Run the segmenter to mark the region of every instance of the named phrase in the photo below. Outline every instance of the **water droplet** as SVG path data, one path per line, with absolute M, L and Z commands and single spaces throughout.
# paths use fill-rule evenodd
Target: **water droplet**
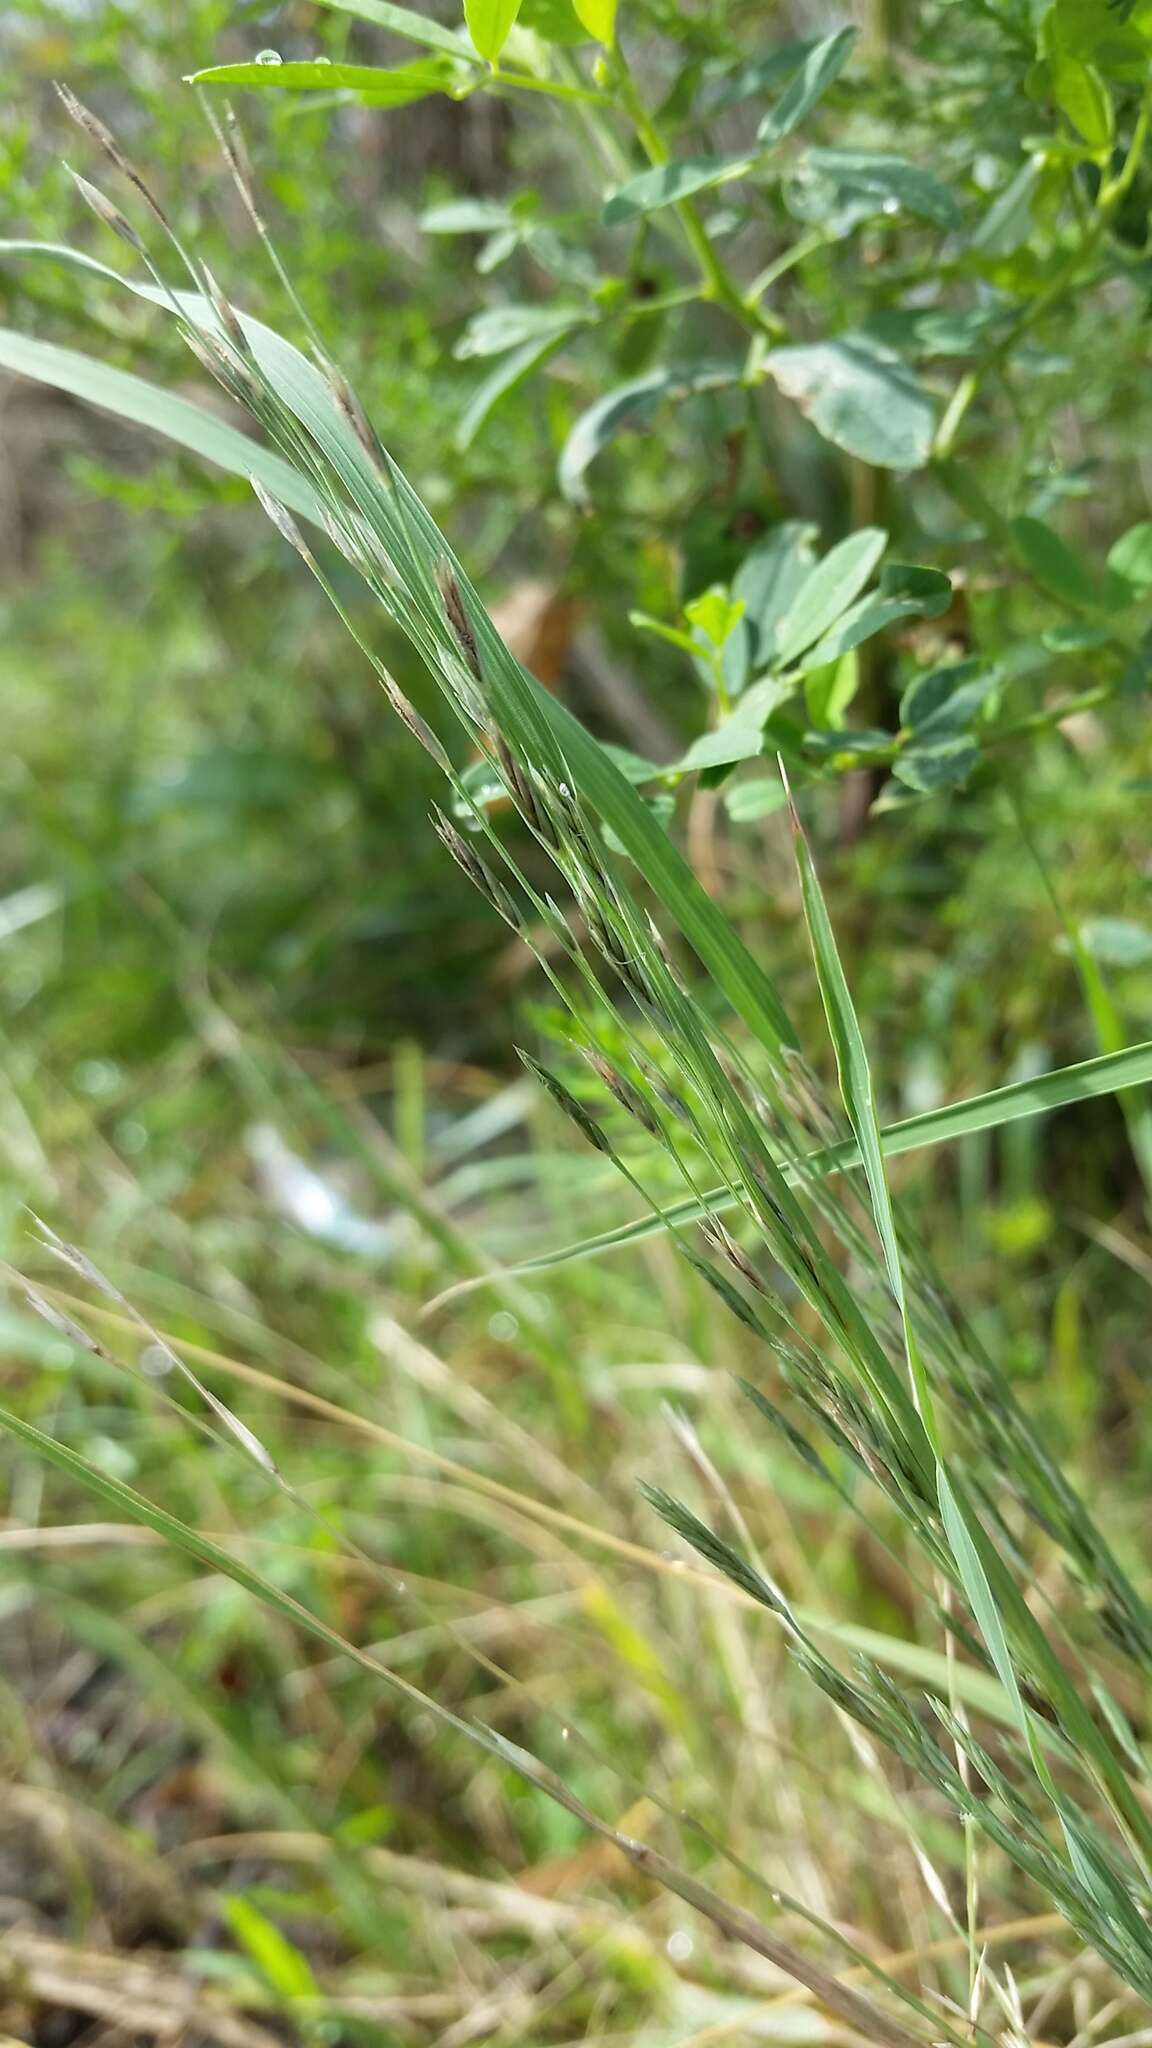
M 274 49 L 268 48 L 257 53 L 255 60 L 257 64 L 268 66 L 276 66 L 281 64 L 283 60 L 280 53 Z
M 317 65 L 330 66 L 333 60 L 327 55 L 318 55 L 314 61 Z
M 570 798 L 572 794 L 571 788 L 565 781 L 561 781 L 558 785 L 560 795 L 565 798 Z
M 890 197 L 883 202 L 883 211 L 885 215 L 894 215 L 900 211 L 900 203 L 895 197 Z
M 153 1379 L 164 1378 L 173 1368 L 173 1361 L 171 1356 L 162 1346 L 151 1344 L 143 1349 L 139 1356 L 139 1362 L 141 1369 L 146 1376 Z
M 566 1726 L 560 1730 L 561 1740 L 567 1742 L 570 1738 L 570 1729 Z
M 676 1962 L 687 1962 L 694 1952 L 694 1938 L 684 1930 L 677 1930 L 670 1935 L 666 1943 L 666 1951 L 670 1959 Z

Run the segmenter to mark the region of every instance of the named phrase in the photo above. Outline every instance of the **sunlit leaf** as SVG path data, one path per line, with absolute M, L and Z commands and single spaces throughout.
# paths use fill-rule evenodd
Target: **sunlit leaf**
M 192 84 L 240 86 L 271 91 L 353 91 L 366 103 L 382 107 L 406 105 L 437 92 L 451 92 L 457 75 L 454 64 L 445 58 L 430 58 L 391 68 L 315 60 L 268 65 L 257 62 L 228 64 L 212 67 L 192 75 Z
M 463 37 L 425 14 L 419 14 L 390 0 L 319 0 L 319 4 L 356 16 L 409 40 L 457 56 L 470 54 Z
M 756 158 L 744 153 L 733 156 L 684 158 L 653 167 L 641 173 L 610 195 L 604 206 L 602 217 L 606 225 L 615 225 L 674 203 L 697 192 L 725 184 L 746 175 L 755 164 Z
M 840 188 L 874 197 L 884 209 L 901 210 L 927 220 L 944 229 L 958 226 L 962 214 L 952 192 L 930 173 L 896 155 L 837 147 L 810 149 L 806 159 L 807 166 L 836 183 Z
M 882 572 L 879 590 L 853 605 L 805 655 L 805 662 L 817 667 L 831 663 L 893 624 L 908 618 L 939 616 L 947 607 L 953 594 L 950 580 L 943 572 L 914 565 L 890 564 Z
M 786 792 L 779 774 L 768 777 L 759 777 L 734 783 L 724 794 L 724 808 L 734 823 L 748 823 L 757 821 L 782 809 L 786 802 Z
M 1141 522 L 1126 531 L 1113 546 L 1107 557 L 1107 568 L 1138 590 L 1142 591 L 1152 586 L 1152 522 Z
M 831 729 L 840 728 L 859 687 L 859 662 L 855 650 L 851 648 L 837 659 L 823 666 L 815 667 L 805 676 L 804 695 L 808 713 L 814 725 Z
M 777 104 L 764 118 L 758 131 L 758 140 L 765 147 L 770 147 L 788 136 L 804 119 L 839 75 L 851 54 L 858 32 L 855 27 L 845 27 L 828 36 L 807 50 Z
M 883 468 L 906 470 L 924 466 L 931 452 L 934 429 L 933 408 L 916 379 L 898 355 L 862 335 L 845 335 L 831 341 L 772 349 L 765 359 L 764 369 L 826 439 L 863 460 Z
M 496 63 L 519 12 L 519 0 L 464 0 L 465 21 L 473 43 L 478 53 L 490 63 Z
M 838 544 L 811 570 L 801 585 L 778 629 L 776 655 L 779 666 L 787 666 L 824 634 L 849 606 L 872 576 L 887 543 L 887 534 L 879 528 L 862 528 Z
M 617 9 L 617 0 L 572 0 L 573 9 L 579 21 L 591 36 L 606 46 L 610 46 L 614 40 Z
M 1095 66 L 1059 49 L 1050 57 L 1049 66 L 1053 95 L 1057 104 L 1085 141 L 1095 150 L 1104 151 L 1111 146 L 1114 130 L 1114 115 L 1111 98 L 1104 80 Z
M 962 734 L 917 738 L 897 755 L 892 769 L 896 777 L 908 787 L 923 795 L 962 787 L 977 763 L 979 751 L 974 741 Z

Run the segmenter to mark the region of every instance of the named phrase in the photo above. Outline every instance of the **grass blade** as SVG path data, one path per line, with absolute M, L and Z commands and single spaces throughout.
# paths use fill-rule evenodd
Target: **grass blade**
M 1045 1073 L 925 1112 L 881 1129 L 880 1138 L 884 1157 L 891 1158 L 955 1141 L 973 1133 L 991 1129 L 1152 1082 L 1152 1040 L 1133 1047 Z M 705 1217 L 734 1208 L 736 1199 L 728 1188 L 717 1187 L 668 1206 L 658 1215 L 647 1215 L 545 1253 L 505 1271 L 517 1274 L 540 1271 L 623 1249 L 674 1228 L 685 1227 Z M 853 1169 L 860 1164 L 858 1145 L 852 1140 L 808 1154 L 797 1168 L 783 1168 L 790 1182 Z
M 319 499 L 292 465 L 197 404 L 87 355 L 6 329 L 0 329 L 0 368 L 52 386 L 127 421 L 144 426 L 238 477 L 257 477 L 276 498 L 304 517 L 319 520 Z

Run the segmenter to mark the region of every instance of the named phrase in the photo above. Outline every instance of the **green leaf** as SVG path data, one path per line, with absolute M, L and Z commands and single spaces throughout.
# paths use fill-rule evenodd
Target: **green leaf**
M 1136 922 L 1118 917 L 1101 917 L 1083 922 L 1080 927 L 1080 940 L 1092 957 L 1101 964 L 1123 968 L 1144 966 L 1152 962 L 1152 930 Z
M 824 38 L 806 51 L 779 101 L 761 122 L 757 138 L 763 147 L 771 147 L 789 135 L 804 119 L 839 75 L 851 54 L 858 32 L 854 27 L 845 27 Z
M 502 356 L 489 376 L 477 387 L 460 417 L 455 434 L 455 445 L 462 452 L 470 448 L 491 415 L 502 400 L 522 385 L 562 347 L 572 329 L 539 341 L 530 341 Z
M 744 609 L 743 601 L 732 596 L 721 586 L 713 586 L 690 601 L 684 608 L 684 616 L 692 628 L 715 650 L 721 650 L 731 632 L 742 618 Z
M 1001 680 L 999 671 L 975 657 L 963 662 L 938 666 L 916 677 L 905 692 L 900 708 L 901 725 L 921 737 L 929 735 L 939 737 L 964 730 L 978 716 L 988 697 Z
M 908 787 L 923 795 L 962 787 L 979 759 L 979 749 L 973 740 L 963 733 L 935 738 L 917 738 L 897 754 L 893 767 L 894 776 Z
M 891 564 L 882 572 L 880 589 L 849 609 L 803 659 L 817 668 L 838 660 L 843 655 L 892 624 L 910 617 L 940 616 L 951 600 L 952 588 L 949 578 L 942 572 L 913 565 Z
M 808 672 L 805 677 L 804 694 L 809 715 L 814 725 L 835 730 L 840 728 L 859 687 L 859 661 L 854 649 L 850 649 L 836 660 Z
M 482 58 L 495 65 L 519 11 L 519 0 L 464 0 L 465 21 L 474 46 Z
M 744 153 L 727 157 L 705 156 L 675 160 L 646 170 L 612 193 L 604 205 L 602 219 L 605 225 L 612 226 L 672 204 L 699 191 L 722 185 L 744 176 L 753 168 L 757 158 Z
M 735 104 L 773 88 L 787 84 L 797 73 L 805 60 L 818 46 L 820 37 L 792 40 L 777 47 L 766 57 L 733 66 L 720 59 L 715 70 L 709 65 L 704 82 L 693 103 L 694 111 L 701 117 L 709 118 Z
M 563 496 L 576 503 L 587 503 L 589 495 L 585 479 L 590 463 L 615 435 L 627 427 L 638 426 L 666 399 L 684 398 L 696 392 L 723 388 L 739 381 L 740 371 L 736 365 L 711 361 L 661 368 L 606 393 L 580 416 L 570 431 L 558 462 L 558 479 Z
M 276 65 L 249 62 L 211 67 L 191 75 L 189 82 L 196 85 L 230 85 L 277 91 L 355 91 L 366 104 L 401 107 L 438 92 L 451 93 L 457 78 L 454 64 L 442 57 L 423 59 L 395 68 L 317 61 L 286 62 Z
M 517 225 L 515 216 L 509 207 L 501 202 L 482 199 L 459 199 L 428 208 L 420 217 L 419 226 L 425 233 L 451 235 L 480 233 L 487 234 Z
M 805 161 L 808 168 L 836 183 L 840 189 L 872 196 L 882 203 L 889 202 L 907 212 L 923 218 L 946 230 L 958 226 L 962 215 L 952 192 L 930 173 L 896 155 L 843 148 L 810 148 Z
M 879 1385 L 875 1390 L 888 1408 L 891 1419 L 921 1470 L 930 1469 L 930 1454 L 938 1448 L 930 1387 L 916 1339 L 904 1283 L 898 1232 L 885 1170 L 883 1143 L 870 1063 L 817 871 L 806 837 L 793 810 L 793 840 L 804 913 L 823 1006 L 834 1053 L 841 1095 L 856 1142 L 891 1293 L 900 1314 L 908 1372 L 908 1387 L 890 1395 Z
M 442 51 L 454 56 L 471 55 L 461 35 L 443 26 L 433 19 L 387 0 L 319 0 L 319 4 L 350 14 L 419 44 Z
M 519 24 L 529 30 L 543 41 L 561 47 L 578 47 L 588 41 L 589 33 L 580 21 L 575 11 L 572 0 L 521 0 Z
M 733 823 L 754 822 L 783 808 L 787 800 L 787 793 L 778 775 L 735 782 L 724 794 L 724 807 Z
M 677 771 L 687 772 L 729 765 L 761 755 L 763 751 L 763 734 L 760 726 L 736 716 L 723 722 L 717 729 L 698 738 L 676 764 Z
M 928 1111 L 883 1129 L 880 1136 L 885 1157 L 894 1157 L 956 1141 L 975 1132 L 994 1129 L 1087 1100 L 1115 1094 L 1152 1082 L 1152 1040 L 1140 1045 L 1004 1086 L 985 1094 Z M 517 1274 L 535 1272 L 631 1246 L 671 1228 L 683 1228 L 705 1216 L 723 1214 L 739 1201 L 727 1188 L 717 1187 L 635 1220 L 552 1251 L 505 1271 Z M 855 1168 L 860 1163 L 856 1143 L 849 1141 L 807 1155 L 795 1168 L 783 1166 L 791 1183 Z
M 983 257 L 998 258 L 1010 255 L 1028 239 L 1033 226 L 1033 205 L 1045 168 L 1044 158 L 1037 153 L 1032 155 L 1016 175 L 994 200 L 971 238 L 971 249 Z
M 853 727 L 830 731 L 811 729 L 804 732 L 802 740 L 804 752 L 834 766 L 845 767 L 864 760 L 889 757 L 893 749 L 893 735 L 885 729 Z
M 1056 0 L 1043 20 L 1043 46 L 1050 57 L 1062 53 L 1096 65 L 1105 76 L 1119 80 L 1144 83 L 1148 75 L 1149 44 L 1152 39 L 1152 8 L 1147 0 L 1136 0 L 1136 4 L 1122 11 L 1099 0 Z
M 1142 591 L 1152 586 L 1152 522 L 1141 522 L 1126 531 L 1114 544 L 1107 558 L 1107 568 L 1136 589 Z
M 529 344 L 538 345 L 565 337 L 595 318 L 594 311 L 579 305 L 553 305 L 507 304 L 484 309 L 471 319 L 454 352 L 459 360 L 497 355 Z
M 0 328 L 0 368 L 52 386 L 127 421 L 149 428 L 244 480 L 255 476 L 277 500 L 294 512 L 322 524 L 321 503 L 316 493 L 291 465 L 216 416 L 192 402 L 81 353 Z
M 1067 603 L 1094 608 L 1099 600 L 1096 585 L 1081 559 L 1053 529 L 1037 518 L 1026 516 L 1012 519 L 1010 529 L 1020 555 L 1033 577 L 1043 588 Z
M 1016 1713 L 1020 1727 L 1027 1732 L 1028 1722 L 1004 1628 L 988 1579 L 974 1532 L 975 1518 L 958 1497 L 942 1464 L 937 1471 L 938 1494 L 944 1527 L 969 1605 L 1000 1681 Z
M 830 551 L 804 579 L 778 629 L 776 653 L 777 666 L 788 666 L 829 628 L 851 604 L 872 575 L 887 543 L 887 534 L 879 528 L 864 528 L 849 536 Z
M 763 359 L 766 372 L 827 440 L 874 466 L 904 470 L 922 467 L 930 456 L 934 433 L 933 410 L 919 383 L 899 356 L 862 334 L 846 335 L 832 341 L 773 349 Z
M 275 1924 L 264 1915 L 249 1897 L 234 1893 L 224 1895 L 222 1902 L 224 1914 L 235 1937 L 257 1967 L 273 1991 L 285 2001 L 320 1997 L 319 1987 L 307 1959 Z
M 572 0 L 573 9 L 579 21 L 591 36 L 609 48 L 614 43 L 617 6 L 617 0 Z
M 768 666 L 776 656 L 778 630 L 816 559 L 814 545 L 818 529 L 804 521 L 786 521 L 773 528 L 742 561 L 732 584 L 732 596 L 744 604 L 744 616 L 725 645 L 724 675 L 729 692 L 736 694 L 745 687 L 750 675 Z
M 1114 131 L 1114 115 L 1111 98 L 1104 80 L 1096 67 L 1065 51 L 1058 51 L 1050 58 L 1049 67 L 1053 96 L 1058 106 L 1085 141 L 1096 151 L 1103 152 L 1111 147 Z

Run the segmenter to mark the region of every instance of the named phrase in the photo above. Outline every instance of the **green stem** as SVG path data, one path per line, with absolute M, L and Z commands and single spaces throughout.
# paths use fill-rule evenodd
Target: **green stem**
M 785 331 L 780 322 L 762 313 L 735 284 L 714 248 L 692 199 L 684 198 L 674 205 L 685 239 L 696 260 L 704 286 L 705 296 L 728 311 L 741 325 L 755 335 L 767 334 L 776 339 Z M 667 165 L 671 154 L 642 101 L 622 52 L 616 49 L 616 75 L 620 101 L 652 166 Z

